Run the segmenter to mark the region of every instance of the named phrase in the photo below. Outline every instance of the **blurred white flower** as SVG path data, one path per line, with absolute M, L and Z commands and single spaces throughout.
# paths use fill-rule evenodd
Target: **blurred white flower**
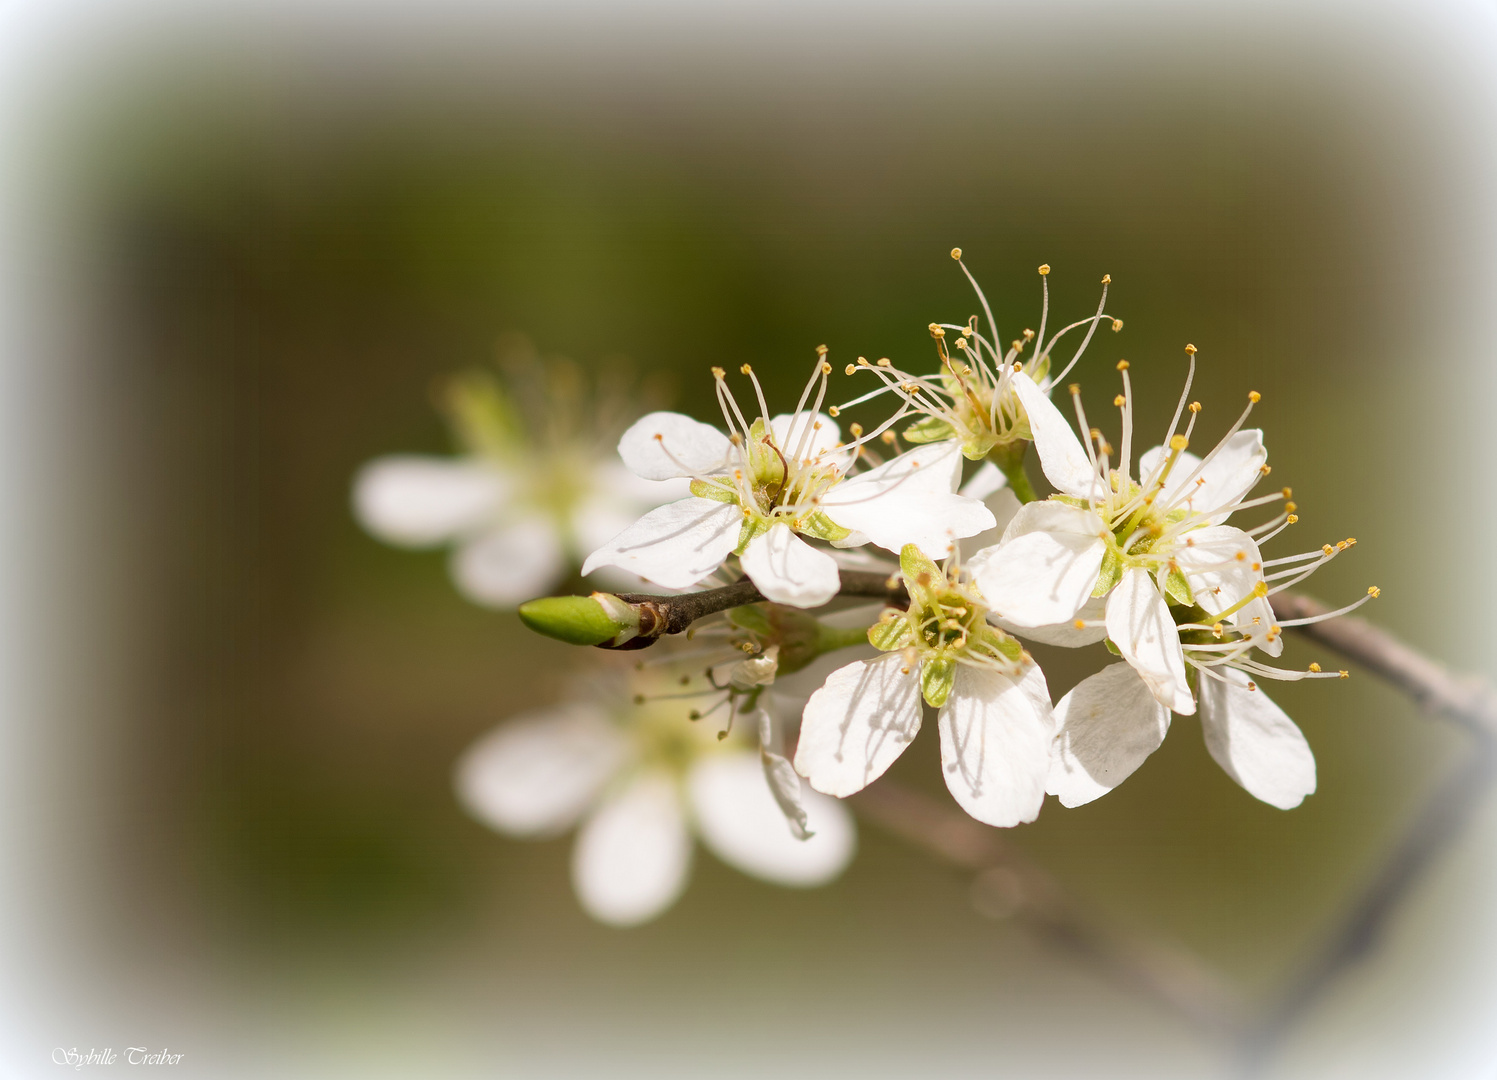
M 1036 819 L 1043 803 L 1053 730 L 1051 703 L 1042 672 L 1013 638 L 988 624 L 982 600 L 962 581 L 954 559 L 943 572 L 911 544 L 901 553 L 901 573 L 911 600 L 907 611 L 888 610 L 869 631 L 869 641 L 887 654 L 871 661 L 858 661 L 834 671 L 806 704 L 794 762 L 815 790 L 840 797 L 853 794 L 882 775 L 915 737 L 922 720 L 922 699 L 937 710 L 943 772 L 952 797 L 975 819 L 1003 828 Z
M 955 441 L 915 450 L 862 473 L 848 474 L 860 457 L 859 450 L 900 418 L 903 409 L 878 429 L 841 443 L 838 423 L 820 411 L 832 369 L 822 350 L 795 412 L 770 417 L 756 376 L 747 364 L 741 369 L 753 382 L 760 412 L 750 423 L 728 389 L 722 368 L 712 369 L 728 434 L 678 413 L 648 414 L 626 431 L 618 447 L 623 460 L 636 474 L 649 480 L 690 479 L 690 497 L 648 513 L 587 558 L 582 573 L 615 565 L 666 587 L 687 588 L 714 573 L 732 553 L 740 556 L 743 570 L 769 600 L 799 607 L 819 607 L 836 595 L 841 580 L 834 556 L 807 543 L 803 536 L 848 548 L 870 543 L 894 552 L 911 543 L 936 558 L 945 557 L 955 540 L 993 527 L 993 516 L 980 500 L 956 494 L 963 459 Z
M 584 394 L 574 370 L 560 360 L 511 359 L 510 388 L 483 374 L 455 380 L 445 398 L 450 417 L 467 452 L 461 456 L 391 455 L 369 462 L 357 474 L 353 487 L 353 512 L 366 530 L 386 543 L 415 549 L 452 544 L 451 574 L 461 593 L 476 603 L 505 609 L 550 591 L 586 555 L 648 509 L 687 494 L 685 481 L 646 481 L 623 467 L 612 447 L 614 403 Z M 637 579 L 621 574 L 614 586 L 637 585 Z M 529 402 L 514 391 L 531 391 Z
M 601 687 L 592 699 L 538 711 L 505 723 L 468 750 L 457 766 L 456 791 L 470 814 L 497 830 L 518 837 L 550 838 L 579 825 L 572 861 L 572 882 L 582 906 L 598 921 L 623 926 L 643 923 L 661 914 L 681 895 L 689 877 L 694 833 L 715 855 L 748 874 L 788 887 L 824 885 L 840 874 L 855 853 L 857 828 L 845 807 L 819 794 L 793 792 L 794 809 L 802 816 L 799 839 L 766 776 L 769 765 L 749 743 L 768 722 L 761 708 L 750 710 L 739 730 L 724 741 L 714 725 L 688 720 L 678 698 L 701 696 L 657 669 L 646 669 L 633 678 L 634 695 Z M 748 685 L 772 677 L 772 663 L 749 657 L 719 667 L 724 679 Z

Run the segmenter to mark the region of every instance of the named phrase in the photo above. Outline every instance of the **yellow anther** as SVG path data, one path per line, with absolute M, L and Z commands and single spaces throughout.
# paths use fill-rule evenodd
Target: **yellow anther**
M 1255 562 L 1251 564 L 1250 569 L 1254 572 L 1259 572 L 1262 568 L 1262 564 L 1259 562 Z
M 838 417 L 840 414 L 840 409 L 836 406 L 829 406 L 828 411 L 829 415 L 834 418 Z
M 967 342 L 965 334 L 963 336 L 958 338 L 955 344 L 957 348 L 965 350 L 967 347 Z
M 820 370 L 823 375 L 829 375 L 833 370 L 832 365 L 828 362 L 823 361 L 820 366 Z
M 1339 552 L 1345 550 L 1348 546 L 1345 541 L 1337 542 L 1336 549 Z
M 969 338 L 974 334 L 974 328 L 969 325 L 963 327 L 960 332 L 964 339 Z
M 1288 524 L 1294 524 L 1299 520 L 1296 514 L 1289 514 L 1286 519 Z
M 1376 586 L 1370 586 L 1368 589 L 1368 595 L 1374 598 L 1378 598 L 1380 595 L 1380 588 Z
M 858 365 L 863 366 L 869 366 L 869 361 L 863 356 L 858 356 L 857 361 Z
M 852 364 L 847 364 L 844 369 L 844 374 L 850 376 L 856 371 L 856 365 Z
M 1308 665 L 1308 670 L 1312 673 L 1320 673 L 1322 669 L 1320 665 L 1316 662 L 1313 662 Z
M 1122 320 L 1114 318 L 1112 321 L 1112 330 L 1116 332 L 1120 331 L 1124 325 Z
M 1257 597 L 1261 598 L 1267 596 L 1268 592 L 1268 585 L 1264 581 L 1259 581 L 1254 585 L 1253 594 Z
M 1234 557 L 1236 561 L 1245 561 L 1247 557 L 1245 551 L 1237 551 Z
M 891 367 L 891 361 L 886 357 L 884 358 L 880 358 L 877 362 L 877 366 L 886 368 Z
M 1348 547 L 1353 546 L 1357 543 L 1356 539 L 1353 537 L 1348 537 L 1343 543 Z
M 938 339 L 944 338 L 946 332 L 942 327 L 935 323 L 928 324 L 928 329 L 932 337 Z
M 821 344 L 816 347 L 816 352 L 818 356 L 824 356 L 829 350 L 825 344 Z
M 1177 434 L 1170 439 L 1170 447 L 1172 451 L 1181 452 L 1185 450 L 1188 446 L 1188 439 L 1182 434 Z
M 1259 392 L 1255 391 L 1250 391 L 1249 396 L 1250 403 L 1255 404 L 1259 403 L 1263 397 Z
M 1335 550 L 1331 545 L 1327 544 L 1322 546 L 1322 553 L 1328 556 L 1333 554 Z
M 1297 504 L 1292 501 L 1286 502 L 1286 512 L 1292 513 L 1297 510 Z
M 1111 282 L 1110 274 L 1105 274 L 1101 281 L 1104 285 L 1112 283 Z
M 1349 678 L 1349 671 L 1342 669 L 1337 673 L 1341 679 L 1345 679 Z
M 1039 268 L 1038 272 L 1042 276 L 1048 275 L 1050 271 L 1050 266 L 1047 264 L 1042 264 Z
M 1033 340 L 1035 336 L 1035 331 L 1032 329 L 1025 329 L 1022 335 L 1025 341 Z
M 1255 682 L 1250 680 L 1247 684 L 1246 688 L 1250 691 L 1257 691 L 1257 686 Z
M 720 380 L 725 377 L 725 371 L 722 367 L 713 366 L 710 371 L 715 378 Z
M 1198 400 L 1190 403 L 1188 407 L 1190 412 L 1193 414 L 1197 414 L 1201 412 L 1202 406 Z
M 1282 495 L 1286 500 L 1292 498 L 1292 488 L 1288 487 L 1282 488 Z
M 1212 627 L 1212 633 L 1219 638 L 1223 636 L 1224 632 L 1224 624 L 1220 622 L 1215 622 Z
M 1073 383 L 1068 385 L 1068 392 L 1074 396 L 1079 395 L 1080 387 L 1078 383 Z
M 851 434 L 855 437 L 861 436 L 864 430 L 861 424 L 855 422 L 850 425 L 849 429 Z
M 1080 630 L 1085 629 L 1085 621 L 1079 618 L 1074 620 L 1073 625 L 1075 629 Z
M 881 437 L 881 441 L 887 444 L 892 445 L 894 442 L 896 437 L 894 432 L 890 431 L 886 431 Z
M 1101 431 L 1098 428 L 1092 427 L 1089 432 L 1090 436 L 1093 441 L 1100 441 L 1102 437 Z
M 960 260 L 962 256 L 962 249 L 958 247 L 954 247 L 950 253 L 951 257 L 955 260 Z
M 1185 346 L 1185 350 L 1188 355 L 1195 355 L 1198 350 L 1193 344 L 1188 344 Z
M 1126 398 L 1121 394 L 1117 394 L 1114 399 L 1114 405 L 1121 408 L 1126 404 Z
M 1116 370 L 1120 371 L 1125 371 L 1129 369 L 1129 362 L 1124 359 L 1120 359 L 1117 363 Z
M 741 374 L 748 375 L 752 374 L 752 369 L 750 364 L 746 363 L 740 367 Z
M 1103 457 L 1109 457 L 1113 454 L 1113 449 L 1110 444 L 1104 441 L 1101 445 L 1100 450 Z
M 1259 471 L 1261 475 L 1266 476 L 1270 474 L 1272 470 L 1272 466 L 1266 465 L 1261 466 Z

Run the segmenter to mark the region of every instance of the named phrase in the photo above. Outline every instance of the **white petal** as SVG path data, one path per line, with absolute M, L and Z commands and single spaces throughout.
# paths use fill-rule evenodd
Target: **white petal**
M 1027 414 L 1035 448 L 1039 455 L 1042 469 L 1047 479 L 1059 492 L 1082 498 L 1101 493 L 1101 483 L 1084 447 L 1061 412 L 1027 374 L 1020 372 L 1013 375 L 1013 387 Z
M 1196 602 L 1209 614 L 1214 615 L 1236 605 L 1250 594 L 1263 577 L 1260 551 L 1254 539 L 1242 530 L 1230 526 L 1218 525 L 1190 531 L 1173 554 L 1191 587 Z M 1256 645 L 1274 657 L 1283 651 L 1282 635 L 1267 636 L 1274 623 L 1271 606 L 1264 597 L 1252 601 L 1229 617 L 1229 622 L 1234 628 L 1256 639 Z
M 353 484 L 353 510 L 362 527 L 388 543 L 411 547 L 432 546 L 490 523 L 503 505 L 512 485 L 504 475 L 488 464 L 474 460 L 408 455 L 383 457 L 362 466 Z
M 999 828 L 1035 820 L 1043 804 L 1053 730 L 1051 711 L 1038 709 L 1036 700 L 1009 677 L 990 669 L 963 665 L 958 668 L 951 695 L 938 714 L 942 765 L 947 786 L 960 806 L 976 819 Z
M 608 800 L 582 825 L 572 853 L 572 881 L 582 906 L 598 921 L 623 926 L 647 922 L 671 906 L 684 890 L 690 865 L 691 843 L 675 782 L 666 774 L 653 772 L 640 775 L 616 796 Z
M 1247 677 L 1235 669 L 1214 669 L 1231 680 L 1231 686 L 1203 675 L 1200 680 L 1202 730 L 1209 753 L 1228 774 L 1253 796 L 1279 809 L 1293 809 L 1316 790 L 1316 767 L 1314 757 L 1301 731 L 1261 688 L 1249 690 Z
M 961 546 L 964 551 L 974 553 L 995 545 L 1001 542 L 1007 529 L 1023 506 L 1011 489 L 1004 487 L 985 497 L 983 501 L 995 518 L 995 527 L 963 540 Z
M 789 526 L 781 522 L 751 541 L 741 556 L 742 568 L 765 597 L 774 602 L 804 608 L 818 607 L 833 599 L 840 587 L 840 576 L 836 562 L 830 555 L 813 547 L 797 536 Z
M 712 853 L 746 873 L 783 885 L 807 887 L 823 884 L 839 875 L 850 861 L 856 846 L 856 832 L 850 812 L 838 802 L 812 791 L 804 794 L 810 838 L 802 841 L 793 836 L 766 783 L 758 755 L 749 752 L 706 756 L 698 761 L 688 776 L 688 790 L 699 834 Z
M 974 473 L 961 487 L 958 493 L 966 497 L 984 500 L 1007 485 L 1007 478 L 999 468 L 990 461 L 984 461 Z
M 716 428 L 679 413 L 669 412 L 653 412 L 636 421 L 621 437 L 618 448 L 620 456 L 631 471 L 646 479 L 660 481 L 681 477 L 699 477 L 721 471 L 726 465 L 732 447 L 725 435 Z
M 668 588 L 685 588 L 698 582 L 715 571 L 736 545 L 742 521 L 742 512 L 736 505 L 691 497 L 651 511 L 587 558 L 582 567 L 582 574 L 587 575 L 600 566 L 615 565 Z
M 1056 732 L 1046 792 L 1057 795 L 1064 806 L 1078 807 L 1107 793 L 1129 776 L 1160 746 L 1169 728 L 1170 712 L 1160 704 L 1128 663 L 1117 663 L 1084 680 L 1063 697 L 1055 708 Z
M 845 465 L 850 457 L 849 453 L 836 451 L 840 440 L 840 428 L 836 421 L 823 413 L 779 414 L 769 421 L 776 444 L 787 459 L 800 448 L 799 460 Z M 806 438 L 804 447 L 798 447 L 809 425 L 811 425 L 810 437 Z
M 1267 455 L 1260 429 L 1248 429 L 1234 434 L 1211 459 L 1198 476 L 1194 475 L 1202 459 L 1188 451 L 1182 452 L 1157 503 L 1161 506 L 1179 505 L 1199 513 L 1210 514 L 1211 523 L 1224 522 L 1233 509 L 1260 480 Z M 1163 447 L 1154 447 L 1140 457 L 1140 480 L 1144 482 L 1165 458 L 1167 453 Z M 1182 491 L 1188 496 L 1181 501 Z
M 627 757 L 628 743 L 602 711 L 589 705 L 575 704 L 510 720 L 473 744 L 460 758 L 454 774 L 458 797 L 469 813 L 496 830 L 517 836 L 536 837 L 554 835 L 572 826 Z
M 1105 598 L 1089 598 L 1073 619 L 1041 627 L 1020 627 L 1001 617 L 991 619 L 997 626 L 1014 635 L 1037 643 L 1066 648 L 1079 648 L 1102 641 L 1108 636 L 1105 621 Z M 1074 623 L 1078 619 L 1091 624 L 1078 629 Z
M 817 790 L 840 798 L 856 792 L 883 774 L 919 731 L 921 716 L 918 667 L 912 664 L 907 672 L 900 654 L 887 654 L 869 662 L 858 661 L 836 670 L 806 704 L 794 761 L 796 769 Z
M 822 509 L 834 523 L 862 534 L 873 544 L 894 552 L 913 542 L 932 559 L 945 558 L 956 539 L 975 535 L 996 525 L 993 515 L 982 502 L 953 494 L 960 477 L 962 459 L 958 442 L 950 440 L 907 452 L 881 466 L 843 481 L 822 497 Z
M 1107 598 L 1106 625 L 1109 637 L 1143 680 L 1160 703 L 1182 715 L 1191 715 L 1196 709 L 1187 681 L 1179 635 L 1167 604 L 1149 573 L 1139 567 L 1125 570 L 1120 582 Z
M 992 609 L 1015 626 L 1046 626 L 1073 619 L 1094 591 L 1107 545 L 1105 525 L 1092 511 L 1047 501 L 1024 505 L 1011 523 L 1001 544 L 979 552 L 968 562 L 968 570 Z
M 509 608 L 546 593 L 562 578 L 567 562 L 558 534 L 549 520 L 532 515 L 466 542 L 452 553 L 450 565 L 451 573 L 460 591 L 472 602 L 492 607 Z

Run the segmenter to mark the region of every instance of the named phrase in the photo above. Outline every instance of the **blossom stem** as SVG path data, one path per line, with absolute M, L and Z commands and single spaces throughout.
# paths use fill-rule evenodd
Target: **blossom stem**
M 1023 440 L 996 445 L 989 453 L 989 459 L 994 462 L 1007 478 L 1010 487 L 1021 503 L 1030 503 L 1038 500 L 1038 496 L 1029 480 L 1024 468 L 1024 460 L 1029 443 Z
M 637 649 L 647 647 L 662 635 L 682 633 L 699 619 L 729 609 L 759 602 L 766 599 L 750 579 L 745 578 L 730 585 L 698 592 L 675 595 L 658 595 L 627 593 L 617 594 L 618 598 L 639 610 L 640 624 L 638 635 L 617 646 L 602 644 L 601 648 Z M 839 596 L 873 598 L 901 608 L 908 605 L 908 597 L 898 579 L 881 572 L 841 570 Z

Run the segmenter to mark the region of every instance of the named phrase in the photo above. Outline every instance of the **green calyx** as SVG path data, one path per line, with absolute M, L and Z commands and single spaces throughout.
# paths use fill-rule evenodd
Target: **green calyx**
M 878 623 L 868 629 L 868 640 L 875 648 L 888 652 L 910 649 L 919 657 L 922 696 L 933 708 L 944 706 L 953 686 L 958 663 L 963 659 L 1017 665 L 1022 662 L 1023 650 L 1018 642 L 986 621 L 986 607 L 913 545 L 906 545 L 901 552 L 901 574 L 911 601 L 907 611 L 886 610 Z
M 595 593 L 590 596 L 568 596 L 548 597 L 530 601 L 520 606 L 518 614 L 522 622 L 535 632 L 575 645 L 590 646 L 621 643 L 636 635 L 639 627 L 638 610 L 611 594 Z
M 762 653 L 778 645 L 778 674 L 783 675 L 799 671 L 823 654 L 862 643 L 868 632 L 859 627 L 843 628 L 829 626 L 801 609 L 766 602 L 730 609 L 727 621 L 744 633 L 734 639 L 735 644 L 753 646 L 748 652 Z

